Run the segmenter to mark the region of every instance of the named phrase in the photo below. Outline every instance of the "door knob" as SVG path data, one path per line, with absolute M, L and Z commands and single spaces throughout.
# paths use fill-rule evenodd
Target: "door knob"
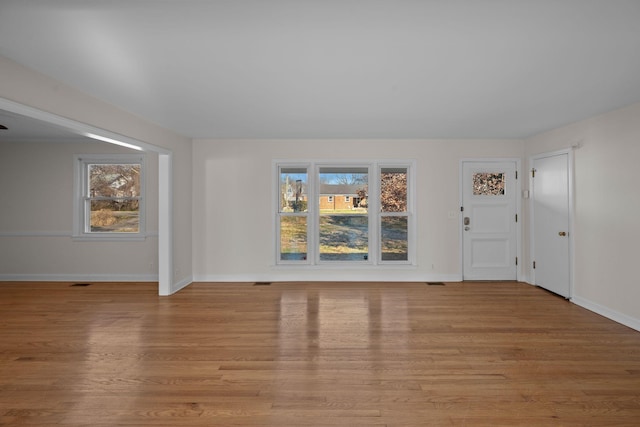
M 567 235 L 567 233 L 563 231 L 560 231 L 558 234 L 558 235 L 563 237 Z

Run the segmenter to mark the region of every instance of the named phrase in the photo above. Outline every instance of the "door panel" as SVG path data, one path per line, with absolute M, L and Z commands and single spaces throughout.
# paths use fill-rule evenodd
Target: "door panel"
M 532 163 L 535 174 L 532 178 L 533 234 L 533 258 L 535 262 L 534 277 L 535 284 L 567 298 L 570 296 L 569 241 L 569 193 L 568 154 L 564 153 L 551 156 L 534 159 Z
M 509 204 L 499 203 L 492 205 L 476 205 L 472 207 L 473 229 L 475 233 L 486 233 L 501 232 L 508 233 L 510 228 L 510 222 L 514 219 L 509 217 Z
M 471 268 L 502 268 L 509 267 L 510 261 L 508 258 L 510 253 L 509 242 L 504 239 L 479 239 L 475 240 L 471 240 L 472 251 L 471 262 Z
M 470 161 L 463 163 L 462 179 L 463 221 L 462 225 L 463 241 L 463 280 L 513 280 L 517 279 L 516 260 L 516 204 L 518 187 L 515 179 L 516 163 L 512 161 L 496 162 Z

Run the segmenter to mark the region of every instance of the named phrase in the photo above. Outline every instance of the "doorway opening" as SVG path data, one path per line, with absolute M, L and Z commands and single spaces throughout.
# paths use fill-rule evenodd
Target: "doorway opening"
M 59 116 L 0 97 L 0 110 L 6 111 L 55 126 L 65 130 L 72 134 L 80 135 L 107 143 L 123 146 L 137 150 L 158 153 L 159 173 L 158 187 L 159 195 L 158 218 L 158 276 L 159 280 L 158 291 L 159 295 L 171 295 L 172 291 L 173 264 L 172 243 L 173 228 L 171 218 L 171 199 L 172 151 L 132 138 Z

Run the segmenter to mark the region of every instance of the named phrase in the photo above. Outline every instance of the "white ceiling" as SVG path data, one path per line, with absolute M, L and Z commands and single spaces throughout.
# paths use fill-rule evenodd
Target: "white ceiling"
M 68 129 L 38 120 L 0 109 L 0 124 L 4 125 L 7 129 L 0 130 L 0 141 L 23 142 L 96 142 L 93 139 L 74 133 Z
M 0 54 L 144 118 L 191 138 L 521 138 L 640 101 L 640 0 L 174 0 L 0 0 Z

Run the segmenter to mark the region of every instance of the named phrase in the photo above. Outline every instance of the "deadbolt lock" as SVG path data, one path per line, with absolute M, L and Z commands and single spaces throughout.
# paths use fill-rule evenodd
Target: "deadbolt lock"
M 464 217 L 463 223 L 465 224 L 463 225 L 469 225 L 470 223 L 470 218 L 468 217 Z

